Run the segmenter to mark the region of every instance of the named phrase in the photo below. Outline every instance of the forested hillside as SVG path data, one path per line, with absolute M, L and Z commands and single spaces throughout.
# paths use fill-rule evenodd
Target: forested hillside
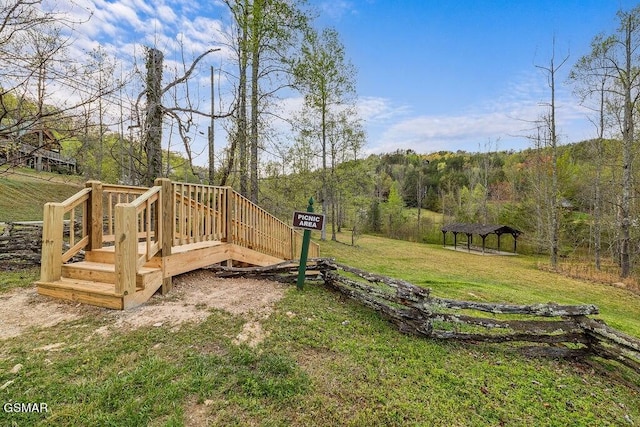
M 486 153 L 446 152 L 419 154 L 409 150 L 377 155 L 340 164 L 336 169 L 337 192 L 336 203 L 336 231 L 345 228 L 357 232 L 377 233 L 390 237 L 434 243 L 442 242 L 441 223 L 460 222 L 497 223 L 510 225 L 524 231 L 522 251 L 547 255 L 548 250 L 550 206 L 551 158 L 548 147 L 514 152 L 501 151 Z M 559 147 L 558 154 L 561 257 L 594 257 L 594 226 L 597 219 L 594 193 L 596 177 L 593 160 L 593 140 Z M 264 204 L 285 219 L 293 210 L 304 208 L 309 195 L 317 197 L 317 183 L 320 171 L 281 175 L 275 166 L 262 182 L 261 197 Z M 620 161 L 617 141 L 606 141 L 607 165 L 601 173 L 603 180 L 602 197 L 599 215 L 603 256 L 614 261 L 616 255 L 617 223 L 616 190 L 620 185 L 616 167 Z

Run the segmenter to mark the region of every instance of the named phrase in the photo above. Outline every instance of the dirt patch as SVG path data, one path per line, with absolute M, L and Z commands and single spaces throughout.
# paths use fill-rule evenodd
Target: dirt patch
M 115 330 L 132 330 L 148 326 L 173 328 L 187 322 L 202 322 L 208 317 L 212 309 L 218 309 L 244 318 L 248 321 L 234 342 L 255 345 L 262 341 L 267 335 L 258 322 L 270 315 L 276 302 L 284 296 L 287 286 L 279 283 L 262 280 L 216 278 L 210 271 L 199 270 L 174 278 L 174 289 L 166 296 L 155 296 L 144 305 L 125 311 L 118 311 L 93 307 L 56 300 L 38 295 L 34 288 L 19 288 L 0 295 L 0 340 L 22 335 L 31 328 L 44 328 L 90 316 L 102 317 L 105 321 L 105 326 L 99 328 L 93 332 L 100 335 L 108 335 Z
M 6 293 L 0 294 L 0 340 L 6 339 L 22 335 L 30 329 L 35 327 L 44 328 L 51 327 L 63 322 L 75 320 L 83 316 L 82 311 L 69 304 L 59 302 L 39 296 L 34 288 L 18 288 Z
M 224 279 L 215 277 L 211 272 L 199 270 L 174 278 L 174 289 L 167 296 L 155 296 L 147 304 L 125 311 L 113 311 L 108 314 L 112 320 L 105 326 L 95 331 L 106 336 L 110 330 L 135 329 L 146 326 L 165 327 L 174 327 L 187 322 L 202 322 L 209 316 L 211 309 L 219 309 L 235 315 L 247 318 L 249 324 L 266 317 L 272 312 L 274 304 L 284 296 L 286 285 L 269 281 L 249 279 Z M 245 332 L 246 326 L 235 341 L 254 345 L 262 341 L 265 335 L 259 333 L 261 328 L 253 326 L 251 330 L 260 330 L 256 333 Z

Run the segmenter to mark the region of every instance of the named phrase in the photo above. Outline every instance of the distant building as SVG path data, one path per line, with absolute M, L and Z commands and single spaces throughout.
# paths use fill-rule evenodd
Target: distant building
M 40 129 L 33 127 L 20 129 L 13 131 L 2 132 L 2 128 L 6 129 L 8 128 L 0 125 L 0 164 L 6 163 L 15 166 L 26 166 L 39 171 L 53 171 L 73 173 L 77 173 L 77 167 L 76 160 L 67 156 L 61 154 L 61 144 L 50 129 Z

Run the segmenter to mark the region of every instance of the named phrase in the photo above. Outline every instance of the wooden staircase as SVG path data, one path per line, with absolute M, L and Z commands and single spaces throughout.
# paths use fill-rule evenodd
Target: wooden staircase
M 39 294 L 71 301 L 115 309 L 126 309 L 142 304 L 159 290 L 164 294 L 171 290 L 171 276 L 218 263 L 229 265 L 268 265 L 294 258 L 300 247 L 302 236 L 289 226 L 227 187 L 216 187 L 177 183 L 160 178 L 154 187 L 150 188 L 111 185 L 93 181 L 88 182 L 85 189 L 61 203 L 46 203 L 44 211 L 44 218 L 41 278 L 36 284 Z M 310 256 L 320 256 L 317 244 L 310 246 Z M 73 262 L 74 257 L 84 250 L 84 261 Z
M 114 309 L 125 309 L 133 307 L 146 301 L 162 286 L 163 276 L 162 268 L 153 264 L 139 268 L 136 272 L 135 279 L 135 292 L 130 295 L 127 291 L 119 292 L 116 288 L 116 279 L 115 256 L 114 251 L 106 249 L 86 252 L 84 261 L 62 265 L 61 276 L 58 280 L 45 282 L 41 280 L 37 283 L 38 291 L 41 295 Z

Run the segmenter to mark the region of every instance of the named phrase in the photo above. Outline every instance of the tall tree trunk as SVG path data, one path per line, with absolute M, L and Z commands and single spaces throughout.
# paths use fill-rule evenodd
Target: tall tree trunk
M 261 28 L 262 10 L 261 0 L 255 0 L 253 6 L 251 52 L 251 124 L 250 147 L 250 200 L 255 203 L 258 203 L 258 131 L 259 109 L 259 80 Z
M 603 81 L 600 92 L 599 127 L 599 134 L 595 144 L 595 161 L 596 173 L 594 187 L 594 261 L 596 270 L 601 271 L 601 249 L 602 227 L 602 201 L 601 188 L 603 160 L 604 127 L 605 125 L 605 82 Z
M 322 162 L 321 183 L 322 213 L 326 215 L 328 208 L 327 202 L 328 193 L 326 172 L 327 170 L 327 125 L 326 121 L 327 109 L 326 100 L 323 96 L 321 110 L 321 133 L 322 155 Z M 326 241 L 326 228 L 325 226 L 321 232 L 321 240 Z
M 154 48 L 148 48 L 147 53 L 147 64 L 146 95 L 147 99 L 146 122 L 146 126 L 144 138 L 144 144 L 147 161 L 147 170 L 145 182 L 147 186 L 152 186 L 156 178 L 162 176 L 162 149 L 161 145 L 162 137 L 162 122 L 161 87 L 163 64 L 163 56 L 162 52 Z
M 553 269 L 557 269 L 559 244 L 559 218 L 558 195 L 558 170 L 557 147 L 558 143 L 556 130 L 555 103 L 555 74 L 556 70 L 552 59 L 550 68 L 551 90 L 550 132 L 550 138 L 552 158 L 551 204 L 550 202 L 551 218 L 551 265 Z
M 332 232 L 331 241 L 337 241 L 336 229 L 337 223 L 337 214 L 336 191 L 335 163 L 335 156 L 336 154 L 332 146 L 332 149 L 330 179 L 331 207 L 332 213 L 331 211 Z
M 248 60 L 247 43 L 248 39 L 247 28 L 249 16 L 247 1 L 245 1 L 242 18 L 243 22 L 239 24 L 238 33 L 239 47 L 239 102 L 237 138 L 237 142 L 239 150 L 240 188 L 240 193 L 247 198 L 248 194 L 248 181 L 247 158 L 247 76 Z
M 554 42 L 554 53 L 550 61 L 549 67 L 537 67 L 544 70 L 547 74 L 548 79 L 551 92 L 550 109 L 547 122 L 549 132 L 548 137 L 549 146 L 551 153 L 551 186 L 549 194 L 549 241 L 550 263 L 554 271 L 557 267 L 559 252 L 559 245 L 560 235 L 559 231 L 560 213 L 559 209 L 558 166 L 558 139 L 556 127 L 555 79 L 556 73 L 568 60 L 568 55 L 557 67 L 555 64 L 555 39 Z
M 214 124 L 214 105 L 215 107 L 214 98 L 215 93 L 214 86 L 214 69 L 212 65 L 210 68 L 211 75 L 210 79 L 211 89 L 210 124 L 208 134 L 208 158 L 209 162 L 208 169 L 208 181 L 209 185 L 214 185 L 215 173 L 215 148 L 214 143 L 215 139 Z
M 631 218 L 630 207 L 632 176 L 632 150 L 634 139 L 634 129 L 633 104 L 631 95 L 632 85 L 632 65 L 632 29 L 631 18 L 627 17 L 628 21 L 625 26 L 625 56 L 626 62 L 624 72 L 626 76 L 622 79 L 624 86 L 624 98 L 623 139 L 622 190 L 620 212 L 620 275 L 624 278 L 629 276 L 631 267 L 630 264 L 630 232 Z
M 233 137 L 231 141 L 231 145 L 228 150 L 228 156 L 226 165 L 223 170 L 220 180 L 220 186 L 226 186 L 229 177 L 233 169 L 233 165 L 235 164 L 235 154 L 237 150 L 237 143 L 238 139 L 236 134 L 236 137 Z

